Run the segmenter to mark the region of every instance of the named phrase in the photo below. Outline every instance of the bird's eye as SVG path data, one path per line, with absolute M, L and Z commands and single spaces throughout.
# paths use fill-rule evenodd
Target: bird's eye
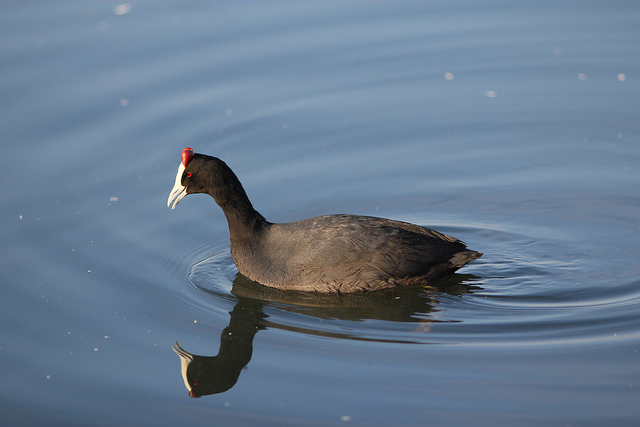
M 191 177 L 192 175 L 192 173 L 191 172 L 187 172 L 187 177 Z

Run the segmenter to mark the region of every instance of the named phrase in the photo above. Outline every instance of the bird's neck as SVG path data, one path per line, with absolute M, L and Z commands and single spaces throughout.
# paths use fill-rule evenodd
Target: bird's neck
M 265 219 L 259 212 L 254 209 L 243 188 L 241 186 L 233 189 L 233 191 L 223 195 L 218 194 L 212 195 L 223 211 L 227 219 L 229 227 L 231 239 L 244 239 L 242 238 L 253 236 L 261 231 L 267 223 Z

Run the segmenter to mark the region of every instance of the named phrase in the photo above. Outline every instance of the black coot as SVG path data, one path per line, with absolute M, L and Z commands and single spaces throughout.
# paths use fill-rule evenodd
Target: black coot
M 398 286 L 422 285 L 451 273 L 481 256 L 481 252 L 469 250 L 460 240 L 424 227 L 404 222 L 367 216 L 347 215 L 326 215 L 290 223 L 270 223 L 254 209 L 239 180 L 230 168 L 221 159 L 196 153 L 189 147 L 182 151 L 182 161 L 179 166 L 174 186 L 169 196 L 168 205 L 173 208 L 189 193 L 206 193 L 211 195 L 224 212 L 229 225 L 231 253 L 239 272 L 250 279 L 274 288 L 323 292 L 351 292 L 382 289 Z

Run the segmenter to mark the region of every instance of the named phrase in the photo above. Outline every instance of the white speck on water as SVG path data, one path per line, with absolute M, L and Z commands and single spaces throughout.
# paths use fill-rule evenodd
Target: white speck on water
M 577 73 L 579 74 L 577 76 L 578 80 L 584 81 L 582 80 L 586 80 L 586 74 L 582 73 Z
M 130 101 L 127 99 L 123 98 L 119 100 L 119 104 L 123 107 L 128 107 L 130 105 Z
M 341 422 L 342 421 L 346 422 L 351 421 L 351 416 L 347 415 L 343 415 L 341 418 Z
M 624 74 L 620 73 L 617 77 L 618 81 L 623 82 L 621 81 L 625 81 L 626 77 Z
M 497 92 L 495 91 L 490 90 L 485 92 L 485 96 L 489 98 L 494 98 L 498 96 Z
M 119 198 L 114 196 L 110 197 L 109 201 L 111 202 L 115 202 L 119 201 Z
M 454 74 L 450 72 L 447 72 L 444 74 L 444 78 L 449 81 L 454 80 L 455 76 Z
M 123 15 L 129 13 L 131 10 L 131 5 L 126 3 L 118 5 L 114 8 L 114 14 L 117 15 Z

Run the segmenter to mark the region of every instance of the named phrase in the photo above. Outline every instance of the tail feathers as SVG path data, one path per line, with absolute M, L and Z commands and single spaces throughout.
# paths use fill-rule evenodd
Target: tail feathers
M 483 253 L 475 251 L 468 250 L 456 253 L 449 261 L 452 267 L 456 269 L 460 268 L 471 261 L 472 261 L 481 257 Z
M 406 277 L 399 281 L 398 284 L 406 286 L 423 285 L 446 276 L 454 272 L 466 264 L 481 257 L 484 253 L 470 250 L 466 250 L 457 253 L 449 259 L 449 260 L 432 266 L 427 274 L 419 276 Z

